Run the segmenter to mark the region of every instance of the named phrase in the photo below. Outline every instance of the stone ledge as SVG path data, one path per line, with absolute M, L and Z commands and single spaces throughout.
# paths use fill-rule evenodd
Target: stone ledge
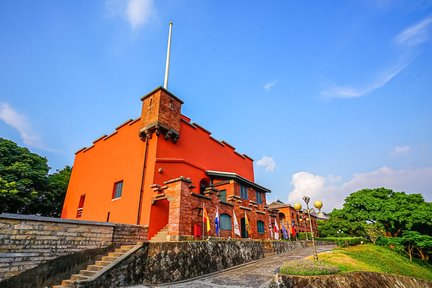
M 3 213 L 1 214 L 0 215 L 0 219 L 24 220 L 29 221 L 50 222 L 68 224 L 90 225 L 102 226 L 106 226 L 113 227 L 117 225 L 113 223 L 101 222 L 91 221 L 81 220 L 77 220 L 58 218 L 48 217 L 33 215 L 26 215 L 7 213 Z
M 212 198 L 208 196 L 203 195 L 192 192 L 191 191 L 191 195 L 196 197 L 201 198 L 208 200 L 212 200 Z

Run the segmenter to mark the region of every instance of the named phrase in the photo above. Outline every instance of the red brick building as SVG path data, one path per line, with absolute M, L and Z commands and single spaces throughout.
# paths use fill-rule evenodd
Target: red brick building
M 293 228 L 296 234 L 302 232 L 311 232 L 309 219 L 307 213 L 304 211 L 298 211 L 293 208 L 290 204 L 286 204 L 279 200 L 278 200 L 269 204 L 269 209 L 275 210 L 277 214 L 278 224 L 280 225 L 280 229 L 282 229 L 282 224 L 287 230 L 292 231 Z M 317 229 L 318 225 L 317 223 L 318 217 L 314 212 L 310 214 L 311 218 L 312 228 L 314 235 L 317 235 L 318 230 Z
M 161 86 L 142 98 L 142 112 L 140 118 L 128 120 L 109 135 L 104 135 L 93 142 L 92 146 L 79 150 L 76 154 L 70 182 L 62 211 L 62 218 L 90 220 L 145 225 L 149 226 L 149 239 L 161 231 L 167 231 L 167 239 L 180 239 L 184 237 L 198 237 L 203 234 L 202 223 L 203 207 L 208 212 L 211 224 L 209 235 L 215 236 L 215 217 L 218 210 L 220 221 L 220 237 L 248 237 L 258 239 L 266 239 L 270 238 L 269 221 L 276 216 L 275 211 L 270 211 L 266 203 L 266 195 L 271 190 L 254 183 L 253 159 L 236 151 L 229 143 L 212 138 L 211 133 L 181 114 L 182 101 Z M 240 227 L 241 235 L 234 235 L 234 214 Z

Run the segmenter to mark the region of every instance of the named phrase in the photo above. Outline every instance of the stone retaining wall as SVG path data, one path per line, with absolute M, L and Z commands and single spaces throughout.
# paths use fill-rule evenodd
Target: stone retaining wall
M 233 240 L 229 241 L 205 241 L 146 243 L 134 253 L 122 261 L 117 263 L 108 271 L 99 277 L 90 281 L 78 281 L 75 288 L 93 288 L 118 287 L 142 283 L 151 285 L 156 284 L 178 281 L 204 275 L 245 263 L 263 258 L 264 256 L 262 241 L 250 240 L 246 240 L 240 241 Z
M 432 288 L 432 282 L 424 280 L 421 280 L 409 277 L 370 272 L 351 272 L 353 273 L 317 276 L 299 276 L 289 275 L 291 276 L 276 274 L 269 286 L 270 288 L 281 288 L 326 287 L 338 288 L 353 287 L 384 288 L 404 287 L 415 288 Z
M 278 254 L 282 253 L 307 246 L 307 245 L 306 241 L 277 241 L 267 240 L 263 242 L 264 253 L 274 253 Z
M 40 264 L 57 257 L 88 249 L 102 248 L 112 244 L 117 245 L 136 243 L 147 239 L 147 227 L 142 226 L 118 224 L 85 221 L 69 220 L 54 218 L 24 215 L 10 214 L 0 214 L 0 280 L 7 278 L 34 267 Z

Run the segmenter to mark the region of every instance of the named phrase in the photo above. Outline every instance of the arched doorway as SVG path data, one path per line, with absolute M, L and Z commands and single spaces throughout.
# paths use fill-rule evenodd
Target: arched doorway
M 205 189 L 210 186 L 210 180 L 208 178 L 204 178 L 200 180 L 199 189 L 200 189 L 199 191 L 201 195 L 204 195 Z

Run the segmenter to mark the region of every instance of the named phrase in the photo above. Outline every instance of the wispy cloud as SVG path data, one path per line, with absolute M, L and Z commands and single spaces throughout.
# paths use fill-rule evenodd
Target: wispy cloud
M 395 156 L 396 156 L 409 153 L 411 150 L 412 149 L 408 146 L 396 146 L 393 150 L 391 154 Z
M 266 83 L 263 87 L 265 90 L 270 90 L 276 85 L 277 81 L 269 81 L 271 82 Z
M 382 87 L 390 81 L 408 66 L 411 62 L 413 58 L 408 58 L 404 57 L 395 65 L 389 68 L 376 76 L 375 80 L 372 82 L 367 84 L 363 87 L 357 87 L 332 85 L 326 89 L 321 91 L 321 96 L 328 98 L 339 98 L 346 99 L 362 97 L 375 90 Z
M 400 33 L 394 38 L 394 42 L 398 45 L 411 46 L 417 46 L 429 40 L 431 35 L 432 25 L 432 15 L 423 20 L 418 23 L 407 28 Z
M 0 103 L 0 119 L 8 125 L 16 129 L 19 133 L 22 139 L 25 144 L 32 147 L 41 148 L 41 144 L 40 137 L 37 133 L 34 132 L 30 124 L 25 115 L 21 114 L 13 109 L 9 104 L 5 103 Z
M 359 190 L 367 188 L 371 189 L 375 188 L 384 187 L 397 191 L 403 191 L 407 193 L 422 193 L 427 202 L 432 200 L 432 192 L 430 188 L 432 185 L 432 167 L 421 168 L 399 169 L 399 170 L 384 166 L 376 170 L 368 172 L 354 174 L 351 179 L 345 182 L 341 182 L 341 177 L 336 177 L 332 176 L 326 177 L 303 171 L 293 174 L 291 183 L 294 189 L 288 194 L 288 203 L 292 204 L 296 202 L 301 202 L 301 198 L 306 195 L 310 197 L 313 201 L 318 200 L 324 201 L 324 211 L 330 211 L 334 208 L 338 208 L 342 206 L 346 197 L 350 194 Z
M 273 158 L 268 156 L 264 156 L 256 162 L 257 166 L 261 166 L 265 168 L 265 171 L 272 172 L 273 172 L 276 167 L 276 164 Z
M 130 0 L 126 1 L 118 0 L 105 0 L 105 9 L 108 17 L 112 17 L 113 18 L 119 16 L 123 17 L 127 20 L 130 25 L 132 29 L 136 29 L 150 22 L 155 13 L 154 0 Z
M 429 16 L 421 21 L 405 29 L 394 37 L 393 41 L 396 46 L 403 48 L 401 55 L 394 65 L 386 69 L 381 73 L 377 75 L 373 81 L 361 87 L 344 86 L 333 84 L 321 91 L 321 96 L 328 98 L 335 98 L 348 99 L 361 97 L 366 95 L 377 89 L 381 88 L 385 85 L 405 69 L 414 59 L 417 55 L 416 48 L 425 42 L 429 40 L 432 28 L 432 16 Z
M 128 2 L 126 14 L 129 22 L 132 28 L 136 29 L 137 28 L 144 24 L 148 23 L 153 15 L 154 11 L 153 0 L 129 0 Z

